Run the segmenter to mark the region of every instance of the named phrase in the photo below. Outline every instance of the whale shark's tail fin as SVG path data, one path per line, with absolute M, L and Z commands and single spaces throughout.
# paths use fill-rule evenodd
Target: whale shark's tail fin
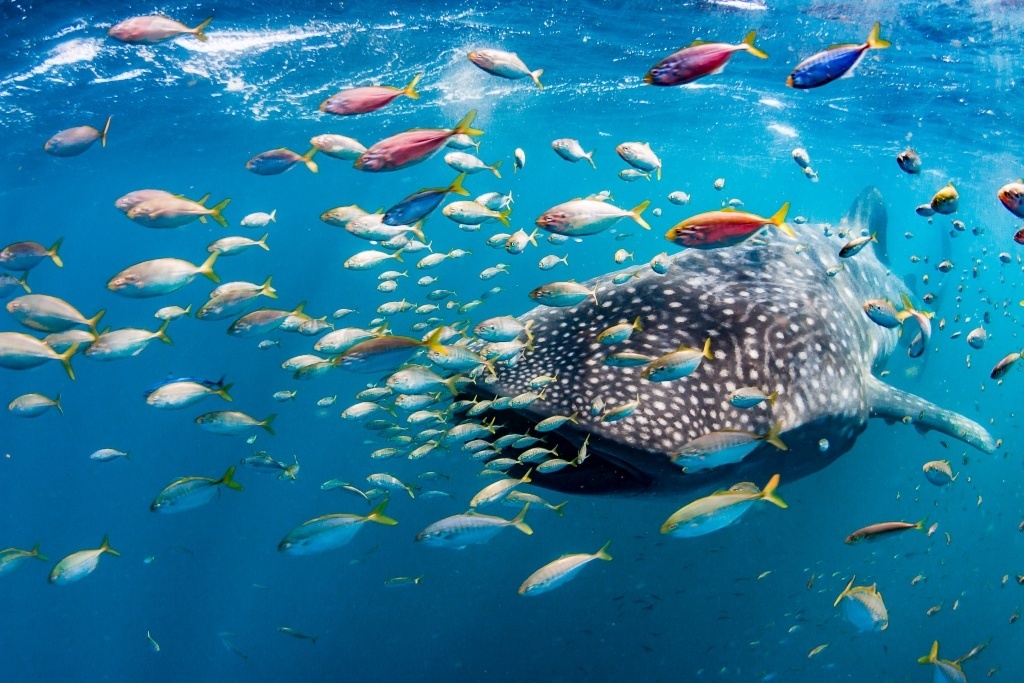
M 887 249 L 887 213 L 881 193 L 877 188 L 870 186 L 863 189 L 852 205 L 843 221 L 853 230 L 864 230 L 868 234 L 876 234 L 877 244 L 873 244 L 875 255 L 886 267 L 890 265 Z
M 869 377 L 867 381 L 868 399 L 871 416 L 894 420 L 906 421 L 913 424 L 921 431 L 936 430 L 973 446 L 987 453 L 993 453 L 996 448 L 996 443 L 985 428 L 973 421 L 957 413 L 945 410 L 919 397 L 892 387 L 873 377 Z

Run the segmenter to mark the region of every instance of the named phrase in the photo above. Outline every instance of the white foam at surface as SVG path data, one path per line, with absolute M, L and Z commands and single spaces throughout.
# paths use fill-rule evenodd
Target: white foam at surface
M 130 80 L 149 73 L 149 70 L 145 69 L 135 69 L 109 77 L 97 77 L 93 79 L 92 83 L 97 84 Z
M 767 126 L 768 130 L 783 137 L 790 138 L 797 138 L 799 135 L 798 131 L 792 127 L 784 124 L 777 123 L 773 123 Z
M 21 82 L 36 76 L 46 74 L 56 67 L 83 62 L 90 62 L 99 55 L 103 41 L 95 38 L 81 39 L 76 38 L 62 43 L 56 46 L 42 63 L 26 72 L 9 77 L 0 83 L 5 84 L 12 82 Z

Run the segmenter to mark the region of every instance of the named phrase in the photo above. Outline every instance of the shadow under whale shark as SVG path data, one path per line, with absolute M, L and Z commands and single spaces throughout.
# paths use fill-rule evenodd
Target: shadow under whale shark
M 472 388 L 490 396 L 514 396 L 529 391 L 533 378 L 558 374 L 540 400 L 521 410 L 498 413 L 503 430 L 523 433 L 547 416 L 577 414 L 578 425 L 570 422 L 543 436 L 568 460 L 587 438 L 589 458 L 577 466 L 531 477 L 536 486 L 576 493 L 615 493 L 695 490 L 747 480 L 761 483 L 777 472 L 787 481 L 819 471 L 851 448 L 871 417 L 914 424 L 921 431 L 936 430 L 990 453 L 996 448 L 991 435 L 975 422 L 887 384 L 876 376 L 897 346 L 897 331 L 875 325 L 861 310 L 864 300 L 883 297 L 897 302 L 906 285 L 885 266 L 886 211 L 879 192 L 870 187 L 861 193 L 844 219 L 852 237 L 864 230 L 878 233 L 879 246 L 869 245 L 853 258 L 841 259 L 845 268 L 830 278 L 825 271 L 841 262 L 838 253 L 846 240 L 813 225 L 795 226 L 797 241 L 770 230 L 738 246 L 712 250 L 687 250 L 675 255 L 672 267 L 662 276 L 647 267 L 620 286 L 612 281 L 627 271 L 613 272 L 586 282 L 597 296 L 571 308 L 537 307 L 519 318 L 531 322 L 533 349 Z M 763 441 L 739 462 L 688 473 L 671 461 L 693 439 L 714 432 L 737 430 L 763 435 L 779 422 L 786 452 Z M 708 337 L 713 355 L 687 377 L 669 382 L 651 382 L 641 377 L 642 367 L 612 367 L 603 362 L 608 354 L 627 351 L 658 357 L 683 345 L 700 348 Z M 742 410 L 727 401 L 730 391 L 755 386 L 767 394 L 779 392 L 775 403 Z M 621 344 L 609 346 L 596 342 L 599 332 L 640 316 L 643 328 Z M 639 399 L 637 410 L 624 419 L 607 423 L 592 407 L 599 397 L 608 408 Z M 508 474 L 521 477 L 527 466 L 518 464 Z

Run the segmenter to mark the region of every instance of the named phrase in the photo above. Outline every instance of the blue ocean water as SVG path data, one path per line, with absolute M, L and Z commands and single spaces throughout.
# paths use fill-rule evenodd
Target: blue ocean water
M 110 362 L 74 357 L 75 382 L 55 362 L 31 371 L 1 370 L 3 400 L 29 392 L 61 396 L 64 410 L 29 420 L 0 414 L 0 547 L 40 545 L 50 563 L 30 561 L 0 580 L 0 667 L 4 680 L 355 680 L 382 675 L 413 680 L 864 680 L 928 680 L 932 673 L 915 662 L 938 639 L 943 658 L 956 659 L 983 642 L 989 646 L 962 666 L 971 679 L 1016 680 L 1024 662 L 1019 646 L 1021 514 L 1017 371 L 998 384 L 988 374 L 998 359 L 1018 349 L 1019 247 L 1010 238 L 1021 222 L 999 205 L 995 190 L 1023 175 L 1018 137 L 1021 7 L 1015 3 L 660 2 L 552 3 L 211 3 L 152 6 L 36 1 L 3 5 L 0 120 L 6 142 L 2 151 L 0 246 L 31 239 L 48 246 L 62 236 L 62 270 L 45 261 L 29 276 L 33 291 L 67 299 L 88 316 L 106 308 L 103 325 L 155 329 L 157 307 L 203 303 L 211 284 L 203 279 L 157 299 L 125 299 L 106 290 L 107 279 L 133 263 L 162 256 L 202 262 L 209 242 L 229 234 L 262 235 L 237 224 L 248 212 L 277 210 L 269 247 L 218 261 L 222 281 L 273 279 L 282 309 L 302 303 L 316 317 L 346 306 L 360 311 L 339 324 L 367 325 L 386 301 L 426 301 L 415 279 L 429 273 L 466 303 L 497 284 L 506 289 L 470 313 L 473 321 L 532 309 L 531 289 L 556 279 L 585 279 L 618 269 L 611 254 L 625 246 L 640 267 L 671 246 L 662 236 L 675 222 L 738 197 L 750 211 L 770 216 L 784 201 L 812 223 L 837 223 L 864 186 L 876 185 L 887 202 L 892 269 L 933 300 L 935 335 L 922 359 L 894 353 L 886 380 L 984 424 L 1005 443 L 990 456 L 938 434 L 873 420 L 853 449 L 823 471 L 780 487 L 789 509 L 758 506 L 733 527 L 695 540 L 659 535 L 664 518 L 698 496 L 582 496 L 530 489 L 553 502 L 569 501 L 563 517 L 531 509 L 532 537 L 507 530 L 487 544 L 459 551 L 421 547 L 413 537 L 430 523 L 460 512 L 487 480 L 461 452 L 379 462 L 368 457 L 383 442 L 338 414 L 372 378 L 337 371 L 313 382 L 296 382 L 279 364 L 312 348 L 310 337 L 271 332 L 282 345 L 266 351 L 224 333 L 228 323 L 178 319 L 168 329 L 174 345 L 154 342 L 137 357 Z M 378 293 L 376 273 L 342 269 L 345 258 L 371 246 L 318 218 L 328 208 L 355 203 L 370 211 L 453 178 L 440 157 L 396 173 L 368 174 L 320 154 L 316 176 L 300 166 L 280 176 L 259 177 L 244 170 L 246 159 L 282 146 L 304 153 L 312 136 L 333 131 L 369 143 L 412 127 L 450 127 L 476 109 L 483 161 L 504 160 L 501 180 L 485 173 L 466 180 L 471 193 L 513 192 L 513 227 L 528 228 L 547 207 L 609 189 L 620 207 L 651 199 L 650 233 L 629 225 L 559 247 L 544 242 L 516 257 L 483 244 L 496 227 L 465 233 L 437 211 L 424 228 L 436 252 L 460 247 L 473 253 L 422 273 L 407 259 L 397 293 Z M 422 500 L 395 493 L 387 510 L 398 526 L 367 525 L 347 547 L 297 558 L 276 551 L 281 537 L 301 522 L 330 512 L 367 513 L 365 502 L 319 485 L 336 477 L 367 489 L 366 475 L 387 471 L 409 482 L 426 470 L 443 471 L 451 498 Z M 200 509 L 167 516 L 148 511 L 154 496 L 180 475 L 218 477 L 253 448 L 302 465 L 294 484 L 238 466 L 241 493 L 228 490 Z M 143 187 L 230 200 L 227 231 L 213 222 L 147 231 L 113 208 L 116 198 Z M 736 54 L 723 72 L 682 88 L 651 88 L 641 78 L 656 61 L 696 39 L 736 42 L 753 29 L 769 60 Z M 785 87 L 785 77 L 800 60 L 834 43 L 862 42 L 876 20 L 894 47 L 869 53 L 854 76 L 805 93 Z M 144 404 L 143 391 L 169 376 L 227 377 L 235 403 L 161 412 Z M 213 14 L 206 43 L 187 36 L 146 48 L 116 43 L 105 32 L 120 20 L 157 10 L 193 26 Z M 419 100 L 399 99 L 380 111 L 348 119 L 319 113 L 318 104 L 345 86 L 402 84 L 423 72 Z M 529 573 L 564 553 L 593 552 L 610 540 L 614 561 L 594 563 L 570 584 L 532 599 L 515 592 Z M 883 592 L 891 623 L 882 633 L 858 633 L 832 603 L 852 575 Z M 201 413 L 226 408 L 275 419 L 276 437 L 260 433 L 255 442 L 203 432 L 192 420 Z M 47 573 L 61 557 L 99 544 L 105 534 L 121 557 L 103 556 L 96 572 L 70 587 L 47 584 Z M 614 145 L 629 140 L 648 141 L 665 165 L 662 181 L 623 183 Z M 41 151 L 50 135 L 74 125 L 101 125 L 112 115 L 108 144 L 62 160 Z M 516 51 L 546 86 L 491 77 L 465 58 L 481 46 Z M 843 543 L 849 532 L 876 521 L 924 519 L 939 529 L 855 545 Z M 959 189 L 961 233 L 942 215 L 929 222 L 913 211 L 949 181 Z M 569 165 L 549 148 L 558 137 L 577 138 L 597 163 Z M 926 482 L 920 466 L 940 457 L 950 460 L 959 478 L 943 490 Z M 910 143 L 923 156 L 922 174 L 904 175 L 894 157 Z M 806 148 L 820 179 L 812 184 L 790 157 L 795 147 Z M 97 464 L 87 456 L 101 447 L 131 451 L 132 460 Z M 987 312 L 988 344 L 976 351 L 963 340 Z M 569 265 L 547 273 L 535 267 L 541 255 L 569 253 Z M 484 283 L 477 273 L 502 261 L 512 272 Z M 397 334 L 423 318 L 408 312 L 393 318 Z M 423 576 L 418 585 L 388 589 L 385 580 Z M 512 151 L 525 150 L 526 168 L 512 174 Z M 688 207 L 667 202 L 674 189 L 693 196 Z M 273 392 L 298 389 L 295 402 L 276 403 Z M 315 643 L 279 632 L 283 626 L 319 637 Z M 25 331 L 5 313 L 0 330 Z M 316 400 L 335 394 L 337 405 L 319 409 Z M 944 275 L 935 266 L 946 257 L 956 266 Z M 446 323 L 467 318 L 441 308 Z

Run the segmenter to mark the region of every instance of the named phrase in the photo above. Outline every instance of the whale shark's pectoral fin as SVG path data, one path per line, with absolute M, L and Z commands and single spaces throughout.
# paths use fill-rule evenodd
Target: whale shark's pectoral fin
M 917 396 L 894 388 L 872 376 L 867 381 L 867 393 L 871 416 L 884 418 L 889 421 L 908 419 L 922 431 L 936 430 L 969 444 L 987 453 L 995 452 L 996 442 L 984 427 L 957 413 L 945 410 Z
M 876 234 L 876 241 L 873 246 L 876 257 L 885 265 L 889 265 L 887 230 L 888 221 L 886 208 L 880 192 L 876 187 L 866 187 L 859 195 L 850 208 L 844 220 L 845 224 L 855 231 L 865 231 L 869 234 Z

